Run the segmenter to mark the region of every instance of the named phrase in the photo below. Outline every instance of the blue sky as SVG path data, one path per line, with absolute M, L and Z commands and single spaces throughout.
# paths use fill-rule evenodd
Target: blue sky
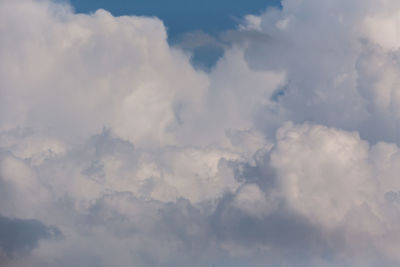
M 76 12 L 83 13 L 89 13 L 101 8 L 108 10 L 114 15 L 137 15 L 156 16 L 162 19 L 168 28 L 169 36 L 173 39 L 178 35 L 185 32 L 196 30 L 201 30 L 210 33 L 215 33 L 229 29 L 234 27 L 238 19 L 247 14 L 256 14 L 270 6 L 280 6 L 280 0 L 254 0 L 250 1 L 240 0 L 220 0 L 216 1 L 210 0 L 195 1 L 183 0 L 69 0 L 71 4 L 75 7 Z
M 116 16 L 124 15 L 155 16 L 163 20 L 167 28 L 168 34 L 168 39 L 171 44 L 180 45 L 185 33 L 196 31 L 201 31 L 218 38 L 218 34 L 222 32 L 235 27 L 244 15 L 251 14 L 257 14 L 270 7 L 280 7 L 280 0 L 254 0 L 250 1 L 238 0 L 221 0 L 217 1 L 207 0 L 199 1 L 177 0 L 68 0 L 78 13 L 91 13 L 101 8 L 107 10 Z M 193 55 L 191 59 L 193 65 L 203 69 L 210 69 L 225 52 L 221 47 L 213 45 L 201 45 L 197 47 L 182 47 Z

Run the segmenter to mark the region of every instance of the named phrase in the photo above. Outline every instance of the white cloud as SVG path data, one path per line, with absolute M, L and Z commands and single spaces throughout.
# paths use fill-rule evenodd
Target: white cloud
M 10 266 L 131 266 L 133 261 L 139 266 L 295 266 L 398 266 L 400 186 L 397 178 L 400 164 L 399 139 L 398 46 L 398 3 L 354 0 L 349 1 L 283 0 L 281 9 L 272 9 L 259 16 L 249 15 L 238 28 L 222 35 L 230 43 L 224 55 L 207 74 L 192 67 L 185 52 L 168 44 L 165 27 L 157 18 L 135 17 L 115 17 L 103 10 L 87 15 L 73 13 L 69 6 L 43 0 L 4 1 L 0 3 L 0 216 L 39 220 L 44 225 L 53 225 L 62 232 L 62 239 L 41 240 L 31 253 L 14 258 L 0 250 L 0 261 Z
M 2 35 L 7 37 L 7 43 L 2 45 L 0 52 L 2 56 L 2 84 L 4 97 L 2 103 L 6 110 L 7 116 L 2 119 L 2 129 L 9 129 L 22 125 L 52 133 L 69 141 L 73 138 L 87 136 L 105 126 L 110 126 L 119 135 L 138 144 L 149 145 L 153 143 L 168 144 L 175 143 L 174 136 L 168 132 L 168 127 L 172 127 L 175 122 L 173 107 L 183 99 L 194 108 L 201 99 L 208 82 L 206 76 L 193 70 L 184 54 L 168 47 L 165 29 L 161 21 L 152 18 L 122 17 L 116 18 L 104 10 L 100 10 L 92 15 L 75 15 L 66 11 L 61 16 L 58 11 L 61 6 L 45 2 L 19 1 L 2 3 L 2 19 L 7 27 L 2 28 Z M 36 22 L 30 23 L 29 18 L 31 13 L 35 14 Z M 10 15 L 9 9 L 13 10 Z
M 282 192 L 290 205 L 300 212 L 326 226 L 334 227 L 343 222 L 345 215 L 355 207 L 361 206 L 371 200 L 374 201 L 374 191 L 377 187 L 376 180 L 370 176 L 368 161 L 368 145 L 365 141 L 361 141 L 357 134 L 338 131 L 321 126 L 314 127 L 307 125 L 296 127 L 288 125 L 278 131 L 278 141 L 277 146 L 271 157 L 271 163 L 277 169 L 279 182 Z

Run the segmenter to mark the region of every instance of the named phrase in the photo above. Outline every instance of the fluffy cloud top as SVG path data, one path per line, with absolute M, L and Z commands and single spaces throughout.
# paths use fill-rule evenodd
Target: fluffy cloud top
M 394 266 L 399 266 L 400 173 L 399 90 L 400 5 L 397 1 L 349 0 L 283 0 L 281 9 L 270 9 L 260 16 L 248 15 L 237 28 L 222 35 L 228 43 L 224 55 L 209 72 L 197 71 L 190 63 L 190 54 L 168 44 L 165 27 L 159 19 L 144 17 L 114 17 L 104 9 L 90 15 L 75 14 L 68 5 L 42 0 L 2 0 L 0 7 L 0 263 L 9 267 L 32 266 Z

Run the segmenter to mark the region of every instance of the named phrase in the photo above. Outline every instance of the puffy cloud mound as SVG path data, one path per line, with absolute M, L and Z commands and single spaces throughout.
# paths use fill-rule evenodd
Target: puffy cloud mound
M 89 15 L 77 14 L 66 4 L 44 0 L 2 0 L 0 7 L 0 264 L 11 267 L 30 266 L 362 266 L 399 266 L 400 172 L 399 92 L 400 4 L 394 0 L 388 0 L 383 3 L 371 0 L 282 0 L 282 9 L 270 9 L 259 16 L 248 15 L 236 29 L 222 34 L 224 55 L 208 73 L 195 69 L 190 63 L 190 54 L 168 44 L 165 27 L 158 18 L 135 17 L 114 17 L 104 9 Z

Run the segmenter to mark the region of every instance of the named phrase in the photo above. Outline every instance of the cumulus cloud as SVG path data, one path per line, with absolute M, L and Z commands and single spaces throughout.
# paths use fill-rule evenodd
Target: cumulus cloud
M 195 47 L 214 42 L 225 53 L 207 73 L 192 66 L 188 53 L 168 44 L 166 30 L 160 19 L 134 16 L 115 17 L 103 9 L 89 15 L 77 14 L 66 4 L 44 0 L 0 1 L 0 206 L 0 263 L 9 266 L 245 266 L 396 266 L 400 263 L 399 248 L 400 184 L 398 177 L 400 163 L 398 94 L 399 4 L 391 0 L 384 2 L 353 0 L 349 1 L 283 0 L 281 9 L 271 9 L 258 16 L 248 15 L 236 29 L 221 34 L 222 45 L 209 36 L 198 34 L 188 39 L 188 45 Z

